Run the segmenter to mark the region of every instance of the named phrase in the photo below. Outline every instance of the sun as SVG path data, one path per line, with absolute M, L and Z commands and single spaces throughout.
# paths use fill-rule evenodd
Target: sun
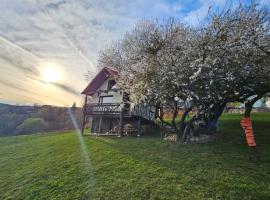
M 41 79 L 45 82 L 48 83 L 52 83 L 59 82 L 61 78 L 61 74 L 59 68 L 58 68 L 54 66 L 44 66 L 40 68 Z

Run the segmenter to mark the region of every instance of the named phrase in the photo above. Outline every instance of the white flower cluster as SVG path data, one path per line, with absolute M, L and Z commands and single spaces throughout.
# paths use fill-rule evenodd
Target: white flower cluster
M 269 11 L 257 7 L 255 3 L 245 7 L 242 5 L 236 8 L 227 10 L 220 13 L 209 13 L 209 23 L 199 28 L 193 29 L 171 18 L 162 24 L 155 21 L 144 21 L 138 24 L 131 32 L 127 33 L 123 39 L 115 43 L 109 48 L 101 53 L 99 61 L 101 65 L 114 67 L 120 72 L 122 79 L 119 80 L 119 86 L 125 88 L 130 95 L 133 102 L 154 102 L 157 104 L 173 104 L 174 102 L 187 101 L 193 102 L 193 105 L 204 110 L 208 111 L 215 108 L 219 104 L 223 104 L 227 102 L 242 101 L 253 95 L 260 93 L 265 93 L 270 91 L 270 71 L 269 67 L 270 59 L 270 38 Z

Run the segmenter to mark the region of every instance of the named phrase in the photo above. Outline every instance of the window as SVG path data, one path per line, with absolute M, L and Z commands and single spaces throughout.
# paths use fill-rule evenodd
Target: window
M 111 95 L 107 96 L 100 96 L 99 99 L 99 103 L 113 103 L 113 96 Z
M 112 88 L 116 83 L 116 81 L 114 80 L 109 80 L 108 82 L 108 86 L 107 90 L 111 90 Z

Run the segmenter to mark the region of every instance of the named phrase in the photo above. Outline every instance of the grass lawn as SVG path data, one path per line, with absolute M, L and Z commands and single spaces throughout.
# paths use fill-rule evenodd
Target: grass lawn
M 0 138 L 0 199 L 61 199 L 163 199 L 259 199 L 270 199 L 270 113 L 253 114 L 255 132 L 261 161 L 255 164 L 250 162 L 248 158 L 249 153 L 244 136 L 239 124 L 241 115 L 224 115 L 219 124 L 219 137 L 214 141 L 208 144 L 186 145 L 180 145 L 163 141 L 159 137 L 123 138 L 92 137 L 86 136 L 81 140 L 75 133 L 59 133 L 41 134 Z

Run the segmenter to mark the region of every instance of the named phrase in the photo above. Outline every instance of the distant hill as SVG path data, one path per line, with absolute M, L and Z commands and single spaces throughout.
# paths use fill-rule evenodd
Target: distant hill
M 68 107 L 58 107 L 47 105 L 38 106 L 36 105 L 31 106 L 29 105 L 12 105 L 0 103 L 0 135 L 13 135 L 28 134 L 36 132 L 46 132 L 54 130 L 64 130 L 73 128 L 68 111 Z M 75 104 L 72 108 L 72 111 L 77 121 L 81 121 L 81 108 L 77 108 Z
M 59 109 L 63 110 L 62 109 L 66 110 L 69 107 L 60 107 L 48 105 L 32 105 L 34 106 L 26 105 L 12 105 L 8 104 L 0 103 L 0 115 L 4 113 L 8 113 L 9 112 L 19 114 L 31 114 L 36 113 L 41 109 L 52 108 Z M 80 107 L 76 107 L 76 109 L 81 109 Z
M 38 110 L 42 107 L 40 106 L 34 106 L 18 105 L 12 105 L 0 103 L 0 114 L 8 113 L 8 112 L 12 113 L 21 114 L 29 114 L 38 112 Z

